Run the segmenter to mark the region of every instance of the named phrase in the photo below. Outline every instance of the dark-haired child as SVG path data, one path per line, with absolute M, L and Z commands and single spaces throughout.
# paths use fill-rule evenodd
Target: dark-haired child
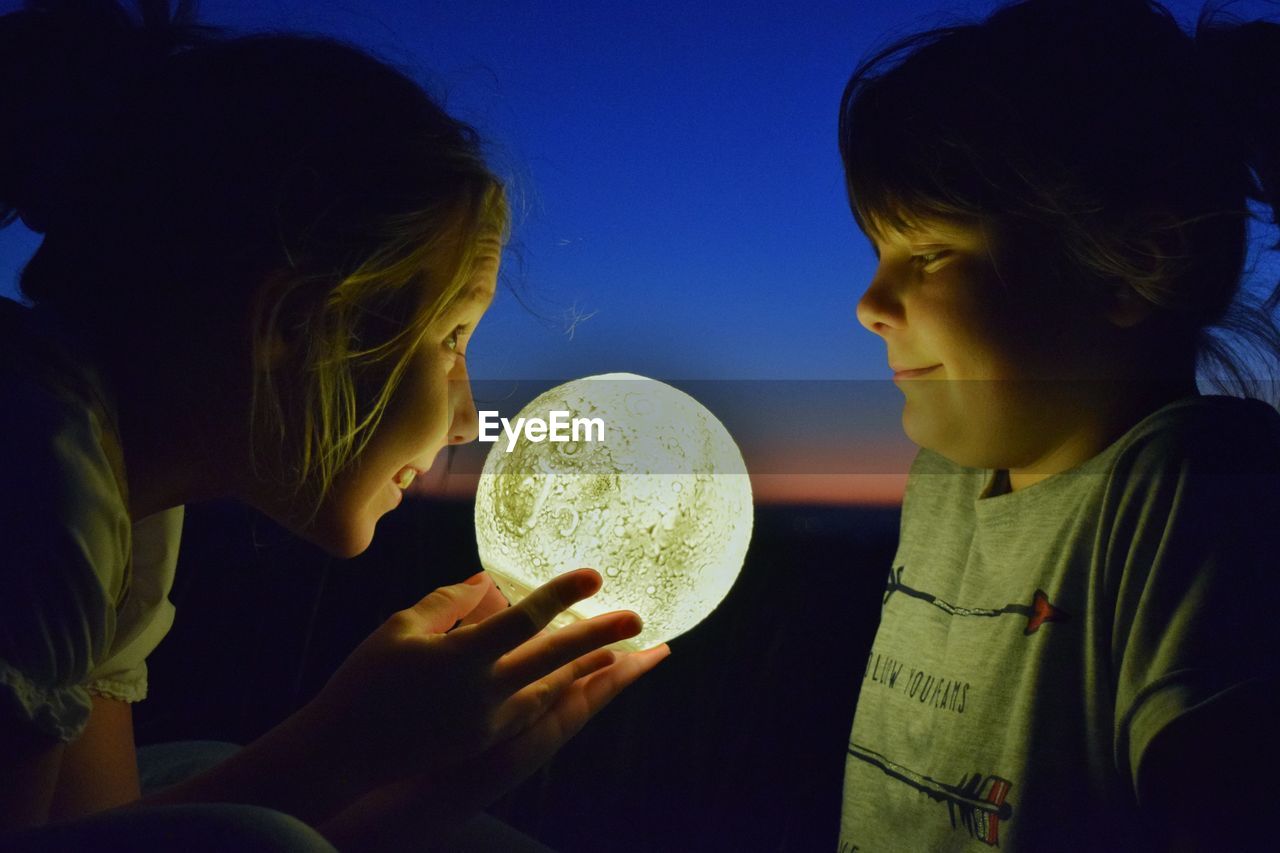
M 921 448 L 908 477 L 899 546 L 885 586 L 881 623 L 866 666 L 846 760 L 840 853 L 1004 848 L 1018 850 L 1259 849 L 1278 793 L 1280 644 L 1274 630 L 1280 594 L 1280 413 L 1261 399 L 1271 388 L 1249 375 L 1277 357 L 1276 296 L 1261 305 L 1241 288 L 1251 201 L 1273 221 L 1280 198 L 1280 26 L 1259 21 L 1236 26 L 1206 14 L 1192 38 L 1161 5 L 1143 0 L 1029 0 L 1002 8 L 982 22 L 909 36 L 858 66 L 840 106 L 840 143 L 854 217 L 875 248 L 879 266 L 858 306 L 859 322 L 882 339 L 904 403 L 903 430 Z M 1200 395 L 1197 365 L 1230 380 L 1238 396 Z

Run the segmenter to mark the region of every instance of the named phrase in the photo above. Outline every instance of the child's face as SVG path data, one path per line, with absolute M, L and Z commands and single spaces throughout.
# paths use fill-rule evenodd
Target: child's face
M 465 357 L 468 338 L 494 298 L 498 268 L 498 249 L 495 241 L 477 268 L 477 273 L 462 295 L 429 327 L 371 439 L 354 464 L 338 476 L 313 525 L 302 534 L 336 556 L 349 557 L 363 552 L 370 544 L 378 518 L 400 505 L 404 490 L 396 483 L 413 469 L 424 474 L 443 446 L 473 441 L 477 434 L 477 414 L 471 392 Z
M 1081 330 L 1077 307 L 1032 276 L 1006 273 L 1007 285 L 998 277 L 989 238 L 979 224 L 929 221 L 904 230 L 878 229 L 872 239 L 879 261 L 876 274 L 856 307 L 859 323 L 885 340 L 889 365 L 895 372 L 894 381 L 905 397 L 902 419 L 905 432 L 915 444 L 935 450 L 963 466 L 1017 469 L 1040 464 L 1073 436 L 1074 423 L 1087 409 L 1079 405 L 1082 383 L 1070 380 L 1089 375 L 1089 358 L 1081 346 L 1081 335 L 1067 336 L 1066 329 Z

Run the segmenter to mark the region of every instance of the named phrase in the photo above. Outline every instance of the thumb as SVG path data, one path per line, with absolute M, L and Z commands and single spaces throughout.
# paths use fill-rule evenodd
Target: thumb
M 463 582 L 438 588 L 410 607 L 405 613 L 411 617 L 411 625 L 416 630 L 428 633 L 442 633 L 448 631 L 459 621 L 471 613 L 484 598 L 493 583 L 486 573 L 481 572 Z

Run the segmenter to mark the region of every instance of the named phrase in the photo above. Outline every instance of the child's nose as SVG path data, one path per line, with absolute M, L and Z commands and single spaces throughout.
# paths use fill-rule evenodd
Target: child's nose
M 856 314 L 859 323 L 873 333 L 883 335 L 888 328 L 901 325 L 902 315 L 900 303 L 894 294 L 891 279 L 882 265 L 877 271 L 867 289 L 857 303 Z

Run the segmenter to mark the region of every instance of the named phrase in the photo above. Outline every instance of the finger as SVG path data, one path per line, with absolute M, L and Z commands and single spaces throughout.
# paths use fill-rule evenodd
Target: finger
M 619 656 L 616 662 L 586 677 L 575 680 L 560 695 L 555 706 L 516 736 L 501 741 L 463 772 L 452 776 L 445 796 L 458 805 L 484 805 L 490 803 L 517 785 L 543 764 L 596 714 L 626 687 L 655 666 L 669 654 L 669 648 L 664 645 L 646 651 Z
M 578 725 L 582 725 L 611 702 L 620 692 L 650 671 L 669 656 L 670 648 L 665 643 L 647 650 L 623 655 L 613 666 L 595 673 L 574 686 L 581 691 L 586 704 L 582 710 L 586 715 Z
M 510 691 L 514 691 L 555 671 L 571 661 L 600 647 L 621 641 L 637 635 L 642 629 L 642 623 L 638 615 L 629 611 L 618 611 L 573 623 L 560 629 L 537 636 L 499 659 L 494 668 L 494 676 L 497 683 Z
M 407 617 L 410 626 L 413 630 L 424 633 L 442 633 L 448 631 L 459 621 L 467 617 L 484 598 L 493 584 L 488 575 L 482 572 L 463 582 L 439 588 L 434 591 L 401 613 Z
M 579 601 L 592 595 L 601 587 L 600 575 L 591 569 L 582 569 L 564 574 L 541 586 L 517 604 L 491 616 L 474 627 L 466 639 L 480 655 L 497 658 L 535 636 L 563 611 Z
M 536 682 L 528 685 L 511 696 L 498 711 L 494 718 L 495 740 L 500 741 L 512 737 L 532 725 L 559 701 L 564 692 L 577 681 L 613 665 L 617 659 L 617 653 L 607 649 L 599 649 L 575 659 Z
M 591 673 L 582 675 L 567 683 L 557 681 L 555 688 L 539 694 L 534 685 L 517 695 L 525 703 L 515 709 L 522 717 L 510 723 L 509 742 L 517 751 L 531 750 L 523 758 L 534 761 L 534 766 L 542 763 L 627 687 L 648 672 L 669 655 L 669 648 L 665 644 L 643 652 L 615 655 L 614 662 Z
M 462 626 L 477 624 L 495 614 L 509 608 L 509 603 L 495 584 L 490 583 L 484 596 L 474 609 L 460 622 Z
M 589 654 L 583 656 L 573 662 L 575 680 L 584 678 L 615 663 L 618 657 L 617 653 L 609 649 L 600 649 Z

